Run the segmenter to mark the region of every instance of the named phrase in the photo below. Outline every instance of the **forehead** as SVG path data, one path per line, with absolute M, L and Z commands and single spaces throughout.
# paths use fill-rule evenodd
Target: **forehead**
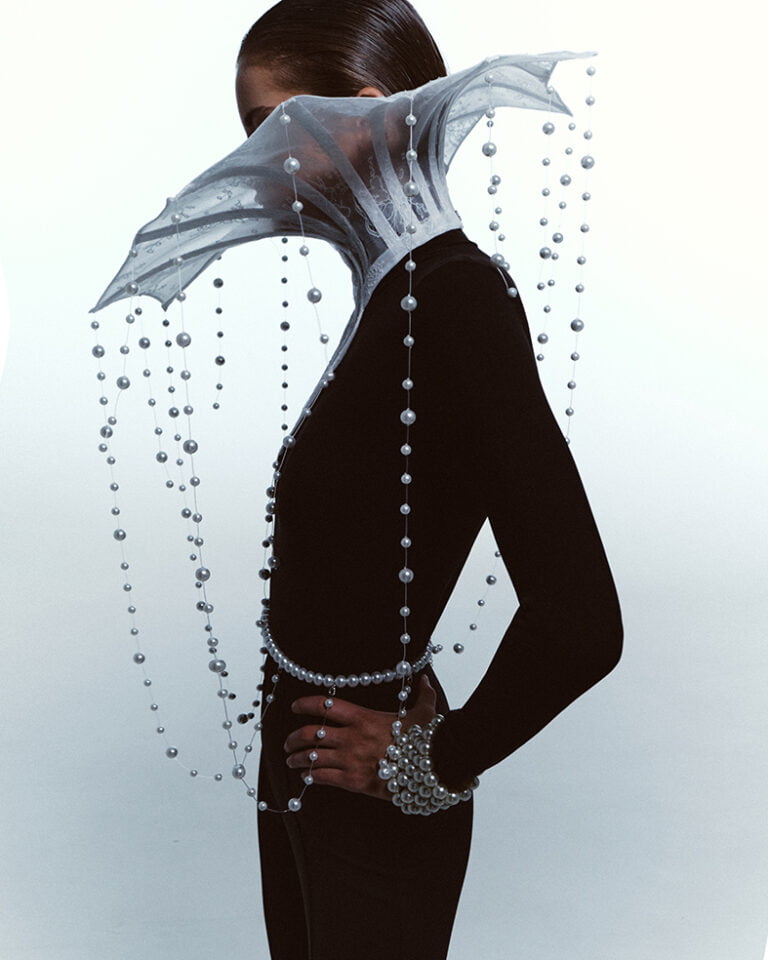
M 236 96 L 240 118 L 244 121 L 250 111 L 260 107 L 273 108 L 287 99 L 305 91 L 286 89 L 280 86 L 269 69 L 261 66 L 253 65 L 238 66 L 236 78 Z

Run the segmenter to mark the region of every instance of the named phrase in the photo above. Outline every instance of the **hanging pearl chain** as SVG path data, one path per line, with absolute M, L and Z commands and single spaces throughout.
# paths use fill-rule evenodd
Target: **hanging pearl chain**
M 409 564 L 409 554 L 412 544 L 410 533 L 410 486 L 413 480 L 410 465 L 412 450 L 412 429 L 416 419 L 416 412 L 412 409 L 413 373 L 413 349 L 415 342 L 413 334 L 413 314 L 418 304 L 413 294 L 413 277 L 416 267 L 413 257 L 413 238 L 417 231 L 414 215 L 414 201 L 421 191 L 414 178 L 415 163 L 418 158 L 414 145 L 414 129 L 418 120 L 413 111 L 413 97 L 409 96 L 409 112 L 404 119 L 408 130 L 408 148 L 405 155 L 408 169 L 408 178 L 403 188 L 408 205 L 408 221 L 405 229 L 408 237 L 408 258 L 405 265 L 408 279 L 408 291 L 399 304 L 407 316 L 407 332 L 402 342 L 406 351 L 406 375 L 401 384 L 405 394 L 405 405 L 400 414 L 400 421 L 404 428 L 403 442 L 400 448 L 403 470 L 400 479 L 402 494 L 400 510 L 403 524 L 400 545 L 403 551 L 403 564 L 398 576 L 403 588 L 402 604 L 399 611 L 401 622 L 400 640 L 403 658 L 397 664 L 396 671 L 401 681 L 401 688 L 398 694 L 399 704 L 398 714 L 402 719 L 406 713 L 406 702 L 411 691 L 410 678 L 414 670 L 409 658 L 409 646 L 412 641 L 408 622 L 411 615 L 409 604 L 409 584 L 414 580 L 414 573 Z M 428 643 L 425 656 L 431 660 L 431 643 Z
M 170 459 L 162 441 L 164 430 L 158 417 L 157 402 L 151 388 L 151 370 L 145 367 L 143 374 L 149 395 L 147 402 L 154 423 L 153 432 L 157 445 L 155 460 L 162 468 L 165 477 L 164 486 L 170 490 L 177 488 L 183 496 L 181 515 L 187 526 L 186 540 L 196 550 L 188 557 L 195 565 L 195 586 L 204 594 L 195 607 L 205 615 L 205 625 L 207 652 L 215 657 L 208 666 L 218 679 L 217 695 L 221 699 L 224 713 L 223 729 L 227 732 L 228 746 L 234 757 L 233 777 L 240 778 L 245 767 L 234 754 L 238 747 L 230 732 L 232 726 L 227 703 L 236 697 L 224 685 L 223 680 L 227 677 L 226 664 L 218 654 L 218 639 L 214 637 L 211 615 L 214 609 L 206 594 L 210 571 L 205 565 L 202 552 L 204 542 L 200 528 L 203 518 L 197 502 L 197 491 L 200 481 L 195 471 L 194 459 L 198 446 L 191 433 L 191 418 L 194 411 L 189 394 L 190 373 L 186 364 L 186 350 L 192 342 L 184 327 L 183 304 L 185 297 L 180 290 L 181 329 L 174 341 L 184 354 L 184 366 L 180 373 L 186 401 L 182 408 L 188 424 L 187 439 L 177 432 L 173 438 L 177 446 L 176 464 L 181 482 L 175 483 L 170 474 Z M 130 334 L 135 320 L 141 316 L 143 325 L 143 310 L 131 302 L 131 308 L 126 318 L 129 332 L 119 350 L 123 358 L 123 371 L 116 381 L 118 392 L 113 411 L 100 431 L 102 442 L 99 446 L 100 452 L 107 453 L 113 499 L 112 516 L 118 516 L 122 512 L 116 500 L 119 489 L 115 468 L 117 461 L 105 441 L 112 440 L 117 422 L 117 412 L 122 396 L 132 385 L 125 368 L 130 349 Z M 141 631 L 137 624 L 137 605 L 132 593 L 132 583 L 125 581 L 122 589 L 133 599 L 127 609 L 131 619 L 130 635 L 137 639 Z M 125 574 L 131 568 L 126 553 L 127 533 L 119 527 L 112 534 L 121 547 L 121 571 Z M 146 669 L 147 655 L 137 646 L 132 660 L 141 668 L 144 686 L 149 690 L 154 684 Z M 164 345 L 169 350 L 166 371 L 169 378 L 167 391 L 172 401 L 176 399 L 171 349 L 175 344 L 168 338 Z M 180 750 L 168 739 L 165 726 L 161 724 L 155 729 L 166 741 L 166 756 L 179 761 Z M 107 377 L 100 364 L 106 350 L 98 344 L 91 351 L 99 361 L 98 380 L 103 382 Z M 184 478 L 185 459 L 183 453 L 189 457 L 192 475 L 188 481 L 193 491 L 191 500 Z M 144 352 L 149 351 L 152 342 L 143 329 L 137 345 Z M 168 409 L 168 417 L 176 423 L 181 413 L 175 405 Z M 159 717 L 159 705 L 153 700 L 149 707 Z M 243 752 L 248 753 L 253 749 L 254 733 Z M 198 769 L 184 767 L 193 778 L 199 776 Z M 108 397 L 103 396 L 98 399 L 103 408 L 109 404 Z M 224 775 L 216 773 L 210 778 L 220 782 Z M 213 286 L 220 289 L 224 282 L 216 279 Z M 95 320 L 91 325 L 95 332 L 100 327 Z M 220 366 L 224 358 L 216 357 L 216 364 Z M 139 293 L 134 280 L 132 293 Z M 163 326 L 168 327 L 171 321 L 164 319 Z M 222 312 L 219 304 L 217 315 Z
M 494 252 L 490 258 L 501 270 L 508 271 L 510 266 L 500 249 L 505 237 L 498 218 L 503 212 L 497 197 L 502 180 L 495 170 L 494 162 L 498 151 L 492 136 L 495 114 L 493 98 L 493 73 L 489 72 L 484 77 L 489 93 L 489 103 L 485 114 L 488 135 L 481 152 L 488 158 L 489 172 L 489 184 L 487 188 L 491 206 L 489 227 L 493 240 Z M 570 396 L 566 411 L 565 441 L 570 443 L 570 429 L 574 412 L 572 394 L 576 387 L 576 363 L 579 359 L 578 340 L 584 325 L 581 319 L 581 296 L 584 291 L 583 268 L 586 262 L 585 241 L 590 226 L 583 222 L 580 228 L 580 248 L 577 260 L 579 275 L 574 289 L 577 295 L 576 318 L 571 321 L 571 328 L 575 336 L 570 358 L 572 363 L 571 376 L 567 384 Z M 493 566 L 485 579 L 486 589 L 476 602 L 479 608 L 485 608 L 489 591 L 497 582 L 497 568 L 501 553 L 495 549 Z M 587 188 L 587 175 L 594 165 L 594 157 L 584 154 L 579 162 L 584 175 L 581 200 L 586 203 L 592 198 Z M 591 79 L 597 73 L 593 65 L 585 69 L 590 81 L 585 102 L 591 118 L 591 109 L 594 104 Z M 542 262 L 558 262 L 558 251 L 546 246 L 540 249 L 539 256 Z M 554 276 L 545 283 L 540 274 L 537 290 L 545 291 L 555 286 Z M 547 120 L 542 127 L 543 134 L 550 137 L 555 131 L 555 123 Z M 564 172 L 559 181 L 561 188 L 569 187 L 572 182 L 571 172 Z M 552 234 L 550 242 L 559 245 L 565 239 L 559 228 Z M 536 340 L 543 347 L 550 339 L 544 328 Z M 459 655 L 465 651 L 465 643 L 458 641 L 453 644 L 453 651 Z M 589 122 L 582 136 L 589 142 L 593 137 Z M 468 624 L 469 634 L 475 634 L 478 629 L 477 619 Z M 512 299 L 519 295 L 515 286 L 509 286 L 506 291 Z M 538 224 L 544 228 L 549 227 L 549 216 L 542 216 Z M 542 193 L 546 200 L 551 197 L 551 186 L 546 185 Z M 566 207 L 566 201 L 561 200 L 557 207 L 560 215 Z M 546 156 L 541 163 L 549 169 L 552 162 Z M 552 310 L 548 303 L 543 309 L 546 319 Z M 569 146 L 565 152 L 566 157 L 572 157 L 573 149 Z M 442 652 L 442 645 L 438 644 L 433 648 L 435 653 Z M 571 133 L 577 128 L 571 121 L 567 127 Z M 544 361 L 544 354 L 540 352 L 536 356 L 539 362 Z
M 557 208 L 558 223 L 538 252 L 543 265 L 536 288 L 543 293 L 552 289 L 556 283 L 555 275 L 551 275 L 545 282 L 543 271 L 544 263 L 556 264 L 560 257 L 559 248 L 566 240 L 562 228 L 562 215 L 568 204 L 566 198 L 572 191 L 575 177 L 580 174 L 582 179 L 581 202 L 586 203 L 591 200 L 591 193 L 587 190 L 589 174 L 595 162 L 591 154 L 582 155 L 579 162 L 579 170 L 574 169 L 574 147 L 569 143 L 564 150 L 566 161 L 557 180 L 557 188 L 561 195 Z M 585 241 L 591 227 L 583 220 L 579 227 L 580 241 L 576 262 L 579 267 L 577 281 L 574 288 L 577 295 L 575 315 L 570 322 L 570 328 L 574 335 L 570 359 L 572 363 L 571 375 L 566 385 L 570 397 L 565 411 L 566 418 L 565 439 L 569 444 L 572 418 L 574 414 L 573 392 L 576 388 L 576 364 L 580 358 L 579 348 L 579 335 L 585 327 L 582 317 L 582 295 L 584 288 L 583 268 L 587 261 L 585 253 Z M 592 91 L 592 79 L 596 71 L 594 66 L 590 66 L 585 70 L 589 80 L 589 89 L 585 101 L 588 111 L 587 127 L 583 132 L 583 138 L 588 141 L 592 140 L 591 122 L 591 109 L 595 101 Z M 545 324 L 536 337 L 540 349 L 536 357 L 540 363 L 545 357 L 541 349 L 550 341 Z M 541 128 L 546 137 L 552 136 L 556 129 L 554 121 L 546 121 Z M 539 219 L 539 226 L 546 231 L 552 230 L 549 212 Z M 548 183 L 542 190 L 542 195 L 551 207 L 552 203 L 552 186 Z M 553 307 L 547 302 L 542 309 L 546 321 Z M 568 133 L 573 134 L 578 125 L 572 121 L 567 124 Z M 542 165 L 546 168 L 551 168 L 552 160 L 548 156 L 543 158 Z

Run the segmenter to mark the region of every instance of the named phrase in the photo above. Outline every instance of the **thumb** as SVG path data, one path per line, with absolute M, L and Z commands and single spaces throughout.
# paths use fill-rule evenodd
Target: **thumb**
M 419 688 L 417 698 L 419 704 L 427 705 L 434 710 L 436 703 L 436 692 L 429 679 L 426 673 L 421 673 Z

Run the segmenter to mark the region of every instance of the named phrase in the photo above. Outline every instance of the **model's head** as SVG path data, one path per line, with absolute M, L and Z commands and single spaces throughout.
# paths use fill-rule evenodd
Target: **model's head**
M 238 55 L 237 90 L 238 108 L 246 131 L 249 135 L 277 104 L 291 96 L 303 93 L 324 96 L 383 96 L 417 87 L 447 73 L 442 57 L 428 29 L 408 0 L 281 0 L 255 23 L 244 38 Z

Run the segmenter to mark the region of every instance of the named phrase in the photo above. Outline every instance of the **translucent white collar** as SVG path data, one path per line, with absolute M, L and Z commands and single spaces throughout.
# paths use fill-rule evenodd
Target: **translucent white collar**
M 557 62 L 592 54 L 557 53 L 498 57 L 448 77 L 436 79 L 415 90 L 381 98 L 329 98 L 303 95 L 292 98 L 273 112 L 245 143 L 197 177 L 166 205 L 160 215 L 139 230 L 127 259 L 92 311 L 138 293 L 155 297 L 165 307 L 228 247 L 256 239 L 297 234 L 326 240 L 338 250 L 352 272 L 358 319 L 378 282 L 410 249 L 462 224 L 448 194 L 446 175 L 457 148 L 489 107 L 508 106 L 571 113 L 548 82 Z M 402 188 L 408 179 L 407 149 L 409 129 L 404 118 L 414 114 L 413 141 L 418 157 L 412 168 L 419 193 L 412 198 L 417 230 L 413 236 L 406 231 L 411 205 Z M 292 177 L 283 166 L 289 155 L 299 160 L 301 169 Z M 294 208 L 296 200 L 303 204 L 301 221 Z

